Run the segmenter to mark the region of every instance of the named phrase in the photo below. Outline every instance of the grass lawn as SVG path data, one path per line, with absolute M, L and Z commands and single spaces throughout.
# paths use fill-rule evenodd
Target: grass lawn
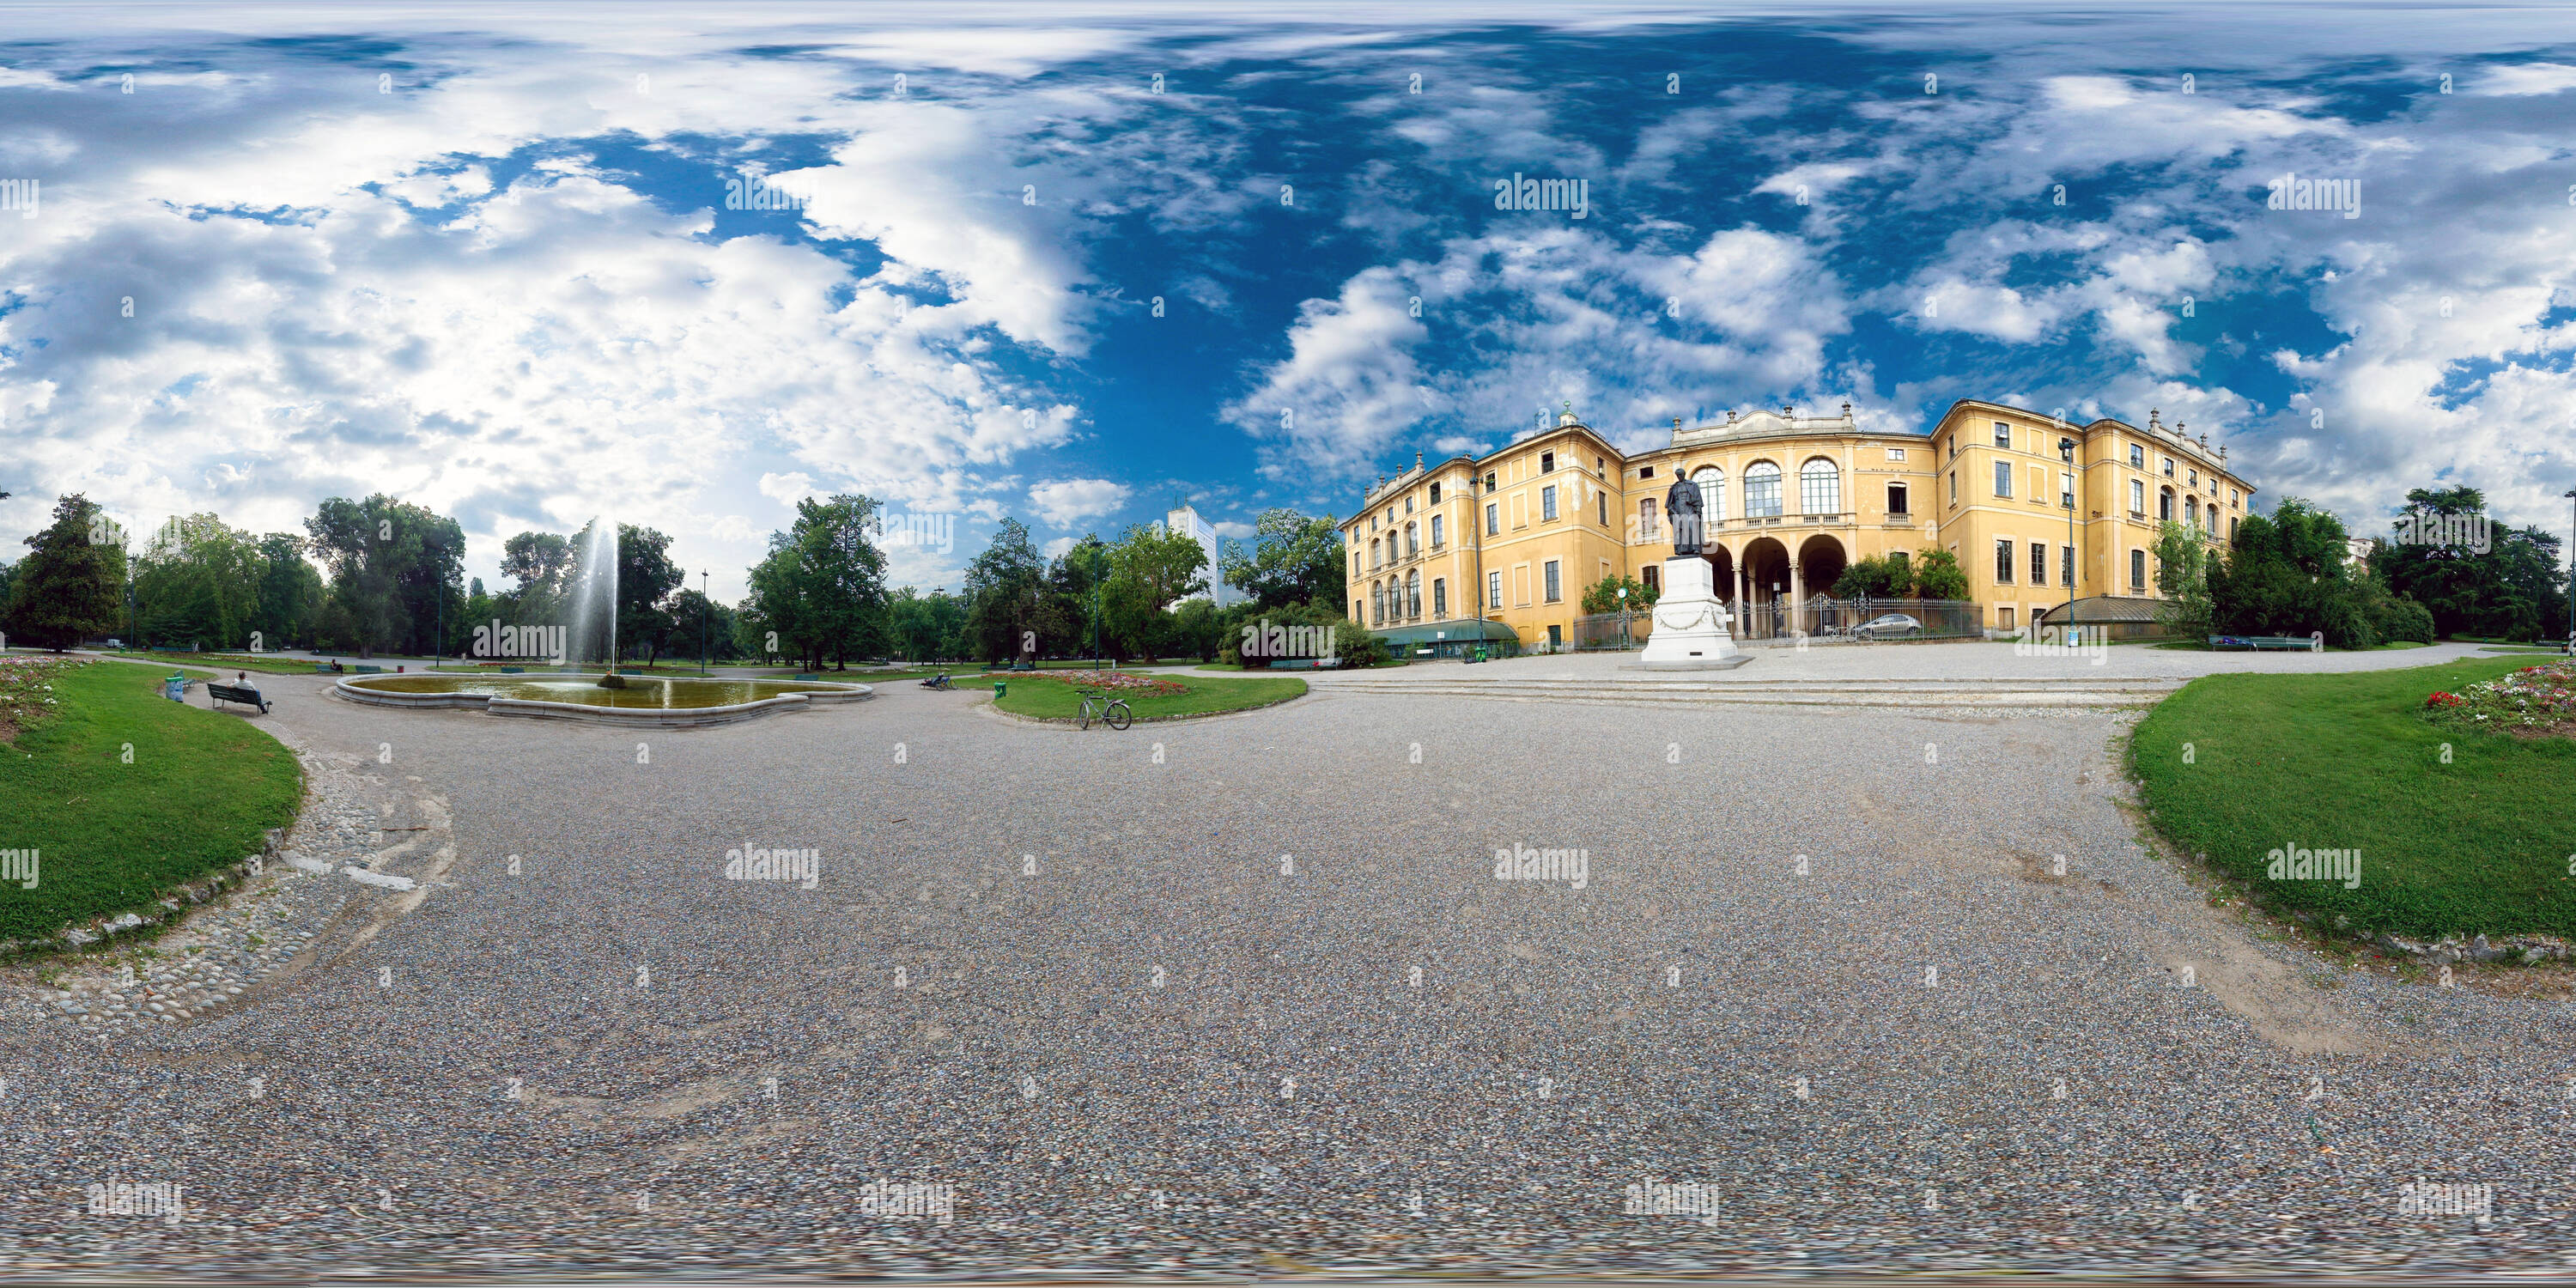
M 0 883 L 0 940 L 48 935 L 73 922 L 130 910 L 145 911 L 159 892 L 260 851 L 263 830 L 288 824 L 296 815 L 302 791 L 301 768 L 288 750 L 241 715 L 170 702 L 159 695 L 163 667 L 99 662 L 67 666 L 39 681 L 53 684 L 54 705 L 26 722 L 13 743 L 0 743 L 0 846 L 40 851 L 38 888 Z
M 228 672 L 241 671 L 277 674 L 312 674 L 315 662 L 327 663 L 329 657 L 316 658 L 284 654 L 240 654 L 147 652 L 137 650 L 105 656 L 120 656 L 133 660 L 184 667 L 218 668 Z
M 2409 669 L 2334 675 L 2222 675 L 2194 680 L 2143 719 L 2130 744 L 2130 764 L 2152 823 L 2170 841 L 2241 881 L 2258 905 L 2350 918 L 2350 933 L 2394 932 L 2408 937 L 2536 932 L 2576 936 L 2576 805 L 2576 740 L 2443 728 L 2420 715 L 2429 694 L 2502 676 L 2531 664 L 2519 658 L 2467 660 Z M 2360 884 L 2268 878 L 2268 853 L 2290 846 L 2361 851 Z
M 1305 694 L 1306 682 L 1297 678 L 1211 679 L 1174 676 L 1183 689 L 1176 694 L 1127 695 L 1128 708 L 1137 719 L 1210 714 L 1265 706 Z M 1009 677 L 1008 693 L 995 701 L 1002 710 L 1018 715 L 1041 718 L 1072 718 L 1078 715 L 1080 701 L 1076 685 L 1049 677 L 1024 673 Z M 994 681 L 978 680 L 975 687 L 989 686 Z

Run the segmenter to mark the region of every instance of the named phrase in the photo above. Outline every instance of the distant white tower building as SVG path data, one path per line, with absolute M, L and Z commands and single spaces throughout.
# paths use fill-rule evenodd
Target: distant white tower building
M 1208 562 L 1200 569 L 1208 589 L 1189 598 L 1208 598 L 1219 608 L 1227 607 L 1233 600 L 1222 580 L 1222 573 L 1218 564 L 1221 548 L 1214 526 L 1197 513 L 1193 506 L 1185 504 L 1166 513 L 1165 530 L 1187 536 L 1199 542 Z

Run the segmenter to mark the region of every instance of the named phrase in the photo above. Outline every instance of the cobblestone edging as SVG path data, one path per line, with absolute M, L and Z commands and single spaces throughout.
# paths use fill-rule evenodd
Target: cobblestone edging
M 1311 684 L 1306 692 L 1294 694 L 1255 705 L 1218 711 L 1152 716 L 1132 716 L 1132 724 L 1161 723 L 1205 719 L 1260 711 L 1310 696 L 1314 691 Z M 1022 715 L 1002 709 L 988 696 L 984 704 L 996 713 L 1025 724 L 1058 725 L 1080 728 L 1080 717 L 1038 717 Z M 1093 723 L 1100 723 L 1096 716 Z
M 2565 939 L 2544 935 L 2508 935 L 2496 941 L 2481 933 L 2464 942 L 2455 936 L 2447 936 L 2426 944 L 2383 932 L 2371 938 L 2370 945 L 2389 955 L 2408 957 L 2431 966 L 2467 961 L 2477 963 L 2509 962 L 2528 966 L 2544 961 L 2568 961 L 2571 956 L 2571 946 Z
M 380 706 L 420 708 L 479 707 L 492 716 L 570 720 L 626 727 L 685 728 L 726 724 L 786 710 L 802 710 L 813 704 L 839 704 L 873 699 L 873 687 L 860 684 L 838 684 L 832 689 L 820 689 L 725 706 L 679 709 L 608 707 L 461 693 L 411 693 L 367 688 L 355 678 L 338 681 L 330 691 L 344 700 Z
M 45 953 L 78 951 L 120 939 L 148 937 L 148 933 L 181 919 L 189 908 L 208 903 L 261 875 L 269 863 L 276 860 L 284 843 L 286 827 L 265 830 L 261 851 L 198 879 L 165 890 L 154 901 L 151 915 L 131 911 L 70 926 L 50 936 L 0 941 L 0 962 Z

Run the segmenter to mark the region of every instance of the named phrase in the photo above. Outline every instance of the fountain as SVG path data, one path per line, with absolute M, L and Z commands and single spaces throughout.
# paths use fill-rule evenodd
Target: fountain
M 614 689 L 625 687 L 624 679 L 617 673 L 616 616 L 618 590 L 618 529 L 615 523 L 599 515 L 577 537 L 578 580 L 572 596 L 570 618 L 566 624 L 579 660 L 600 660 L 604 667 L 599 687 Z

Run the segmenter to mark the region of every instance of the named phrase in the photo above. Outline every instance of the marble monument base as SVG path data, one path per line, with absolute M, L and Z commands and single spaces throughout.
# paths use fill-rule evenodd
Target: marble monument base
M 1621 669 L 1670 670 L 1716 670 L 1737 668 L 1753 660 L 1736 647 L 1729 631 L 1729 614 L 1714 592 L 1712 565 L 1702 557 L 1678 556 L 1664 562 L 1662 593 L 1652 612 L 1652 630 L 1638 663 Z

